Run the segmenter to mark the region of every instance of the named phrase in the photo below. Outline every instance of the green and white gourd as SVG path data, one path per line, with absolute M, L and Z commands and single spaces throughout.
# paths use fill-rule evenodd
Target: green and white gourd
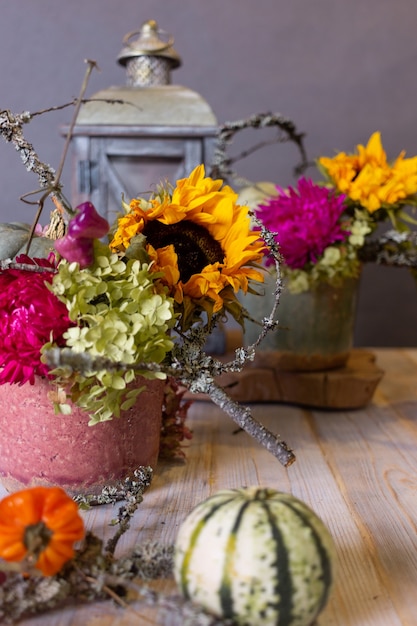
M 248 626 L 307 626 L 312 624 L 327 602 L 333 578 L 334 544 L 331 535 L 321 520 L 307 505 L 292 495 L 265 488 L 251 487 L 247 488 L 222 490 L 196 506 L 181 525 L 176 542 L 174 565 L 174 576 L 183 596 L 219 617 L 233 620 L 236 624 Z

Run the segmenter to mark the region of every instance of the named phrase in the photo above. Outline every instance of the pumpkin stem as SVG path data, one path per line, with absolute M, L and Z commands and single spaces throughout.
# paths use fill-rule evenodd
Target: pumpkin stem
M 35 524 L 29 525 L 25 528 L 23 542 L 28 551 L 29 555 L 36 561 L 48 545 L 54 532 L 42 521 Z

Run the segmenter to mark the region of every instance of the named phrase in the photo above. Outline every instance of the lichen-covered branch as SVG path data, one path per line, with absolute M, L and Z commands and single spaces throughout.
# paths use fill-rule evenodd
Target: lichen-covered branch
M 280 253 L 279 246 L 276 240 L 276 233 L 269 231 L 257 217 L 252 214 L 252 219 L 260 229 L 261 236 L 269 250 L 270 257 L 274 258 L 276 275 L 273 306 L 269 315 L 261 320 L 255 320 L 248 315 L 246 311 L 243 313 L 253 322 L 258 322 L 261 327 L 259 335 L 255 342 L 246 349 L 248 356 L 246 360 L 254 358 L 255 350 L 267 335 L 270 332 L 275 330 L 279 324 L 276 318 L 276 314 L 278 307 L 283 286 L 282 284 L 281 267 L 282 258 Z
M 232 167 L 234 163 L 248 156 L 266 145 L 273 143 L 284 143 L 291 142 L 295 144 L 300 154 L 300 162 L 294 169 L 294 175 L 300 175 L 309 165 L 303 141 L 304 133 L 298 132 L 294 122 L 279 113 L 266 112 L 253 115 L 245 119 L 226 123 L 221 126 L 217 135 L 217 142 L 212 161 L 212 169 L 209 175 L 215 178 L 220 178 L 224 180 L 232 181 L 239 186 L 248 185 L 253 185 L 253 182 L 236 174 Z M 274 127 L 278 130 L 274 140 L 259 143 L 233 158 L 226 155 L 236 134 L 241 131 L 249 128 L 260 129 Z
M 168 577 L 172 572 L 173 545 L 163 546 L 157 543 L 147 544 L 136 547 L 129 556 L 121 559 L 114 559 L 104 552 L 102 541 L 92 533 L 87 533 L 83 546 L 76 554 L 75 558 L 64 567 L 59 574 L 51 577 L 31 576 L 8 572 L 6 579 L 0 587 L 0 623 L 13 623 L 20 619 L 70 604 L 80 604 L 111 598 L 106 589 L 116 589 L 121 598 L 126 595 L 128 582 L 135 578 L 152 579 Z
M 149 588 L 147 581 L 172 577 L 174 549 L 173 544 L 165 545 L 154 542 L 137 546 L 128 557 L 109 560 L 104 554 L 101 540 L 91 533 L 88 533 L 83 547 L 72 561 L 57 575 L 50 577 L 29 577 L 19 574 L 10 574 L 0 587 L 0 623 L 5 624 L 12 624 L 22 619 L 76 603 L 78 605 L 113 599 L 127 611 L 131 610 L 133 618 L 138 616 L 138 612 L 142 606 L 153 607 L 170 615 L 170 622 L 179 626 L 228 626 L 232 622 L 211 616 L 200 607 L 186 600 L 178 594 L 168 594 L 154 591 Z
M 83 509 L 87 509 L 94 506 L 99 506 L 105 504 L 114 504 L 133 496 L 139 504 L 142 500 L 142 496 L 145 490 L 150 486 L 152 478 L 153 471 L 150 466 L 145 467 L 141 466 L 132 472 L 132 475 L 110 486 L 105 485 L 100 494 L 83 494 L 73 496 L 74 501 Z
M 61 188 L 60 179 L 65 160 L 66 155 L 71 137 L 71 131 L 75 123 L 76 117 L 82 102 L 92 68 L 96 65 L 94 61 L 87 60 L 88 65 L 79 96 L 74 102 L 75 108 L 70 131 L 68 134 L 60 164 L 57 172 L 49 165 L 41 161 L 32 144 L 25 137 L 23 133 L 23 126 L 31 121 L 34 116 L 40 112 L 32 114 L 27 111 L 20 114 L 14 114 L 9 110 L 0 110 L 0 134 L 6 142 L 12 143 L 19 154 L 23 163 L 28 171 L 33 171 L 38 177 L 39 186 L 41 190 L 46 190 L 60 198 L 61 202 L 66 206 L 66 202 L 61 193 Z
M 110 372 L 123 371 L 130 369 L 137 371 L 162 371 L 168 374 L 174 373 L 174 370 L 168 366 L 156 363 L 144 362 L 139 362 L 132 364 L 114 361 L 106 357 L 97 356 L 93 358 L 88 352 L 76 352 L 69 348 L 59 348 L 55 347 L 44 352 L 45 362 L 51 369 L 65 366 L 69 371 L 72 370 L 82 373 L 84 372 L 106 370 Z
M 20 114 L 14 114 L 9 110 L 2 110 L 0 113 L 0 134 L 5 141 L 13 143 L 20 156 L 23 163 L 28 171 L 32 171 L 37 174 L 40 188 L 45 189 L 54 187 L 55 179 L 55 170 L 49 165 L 42 162 L 39 158 L 31 143 L 24 137 L 23 130 L 23 125 L 29 123 L 32 118 L 31 113 L 27 111 Z
M 118 542 L 122 535 L 129 529 L 131 520 L 139 505 L 143 500 L 143 493 L 150 485 L 152 477 L 152 471 L 151 467 L 141 467 L 136 473 L 133 479 L 128 479 L 127 490 L 125 487 L 125 495 L 124 499 L 125 503 L 119 509 L 117 518 L 114 522 L 118 524 L 118 528 L 114 535 L 110 538 L 106 546 L 106 556 L 113 556 L 115 552 Z
M 30 122 L 33 117 L 28 111 L 21 114 L 13 114 L 8 110 L 0 111 L 0 133 L 6 141 L 14 144 L 27 170 L 37 173 L 40 189 L 24 194 L 20 199 L 30 204 L 36 204 L 38 208 L 30 230 L 25 253 L 29 254 L 30 247 L 34 236 L 35 230 L 43 210 L 45 200 L 49 195 L 53 200 L 56 206 L 61 210 L 65 210 L 69 215 L 73 215 L 74 211 L 62 192 L 61 177 L 66 157 L 68 152 L 73 130 L 92 69 L 97 65 L 94 61 L 87 60 L 87 68 L 79 96 L 75 101 L 75 107 L 69 131 L 67 135 L 59 166 L 56 172 L 51 166 L 41 161 L 31 143 L 23 135 L 23 125 Z M 31 202 L 26 198 L 42 193 L 37 202 Z
M 404 231 L 390 230 L 378 238 L 367 241 L 361 250 L 359 250 L 359 257 L 362 262 L 371 262 L 383 265 L 402 267 L 417 268 L 417 231 Z
M 49 273 L 55 273 L 56 269 L 53 267 L 48 267 L 25 263 L 16 262 L 11 259 L 4 259 L 0 261 L 0 270 L 7 270 L 11 269 L 32 272 L 40 273 L 44 272 Z
M 213 382 L 207 385 L 207 393 L 213 402 L 217 405 L 233 419 L 238 426 L 257 441 L 278 459 L 283 466 L 287 467 L 295 461 L 295 456 L 293 452 L 284 441 L 280 440 L 278 436 L 272 433 L 253 417 L 249 408 L 241 405 L 229 397 L 224 390 Z

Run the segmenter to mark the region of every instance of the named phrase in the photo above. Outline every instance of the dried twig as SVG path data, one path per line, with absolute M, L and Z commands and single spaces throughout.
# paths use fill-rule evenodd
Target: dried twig
M 43 272 L 56 273 L 56 269 L 52 267 L 46 267 L 34 264 L 22 263 L 14 261 L 11 259 L 0 260 L 0 270 L 4 270 L 15 269 L 25 271 L 42 273 Z
M 48 196 L 55 198 L 55 202 L 65 210 L 69 215 L 73 215 L 74 211 L 62 193 L 60 180 L 65 162 L 77 117 L 82 103 L 82 99 L 87 88 L 90 75 L 94 67 L 96 67 L 96 63 L 91 60 L 87 60 L 87 69 L 84 77 L 79 96 L 76 101 L 73 115 L 69 130 L 66 139 L 58 168 L 51 184 L 38 200 L 38 210 L 31 227 L 26 249 L 26 254 L 29 254 L 30 247 L 35 231 L 37 225 L 41 215 L 45 201 Z M 34 193 L 39 193 L 35 191 L 21 197 L 22 201 L 27 201 L 26 198 Z
M 359 257 L 362 262 L 371 262 L 383 265 L 413 268 L 417 268 L 417 231 L 404 231 L 390 230 L 378 238 L 366 241 L 364 245 L 359 251 Z
M 275 456 L 283 466 L 287 467 L 295 461 L 295 455 L 285 442 L 280 440 L 279 437 L 264 427 L 261 423 L 254 419 L 249 408 L 241 405 L 230 398 L 224 390 L 213 382 L 206 385 L 207 393 L 213 402 L 217 405 L 233 419 L 237 425 Z
M 57 575 L 49 577 L 35 576 L 26 576 L 19 573 L 8 573 L 6 579 L 0 587 L 0 623 L 13 623 L 23 618 L 70 604 L 82 604 L 108 599 L 109 595 L 108 590 L 112 589 L 111 598 L 115 593 L 121 601 L 127 593 L 129 582 L 135 578 L 151 579 L 165 578 L 172 575 L 173 559 L 173 546 L 154 543 L 137 546 L 129 556 L 117 559 L 103 552 L 103 542 L 89 531 L 86 536 L 83 546 L 76 553 L 75 558 L 66 565 Z M 146 585 L 139 585 L 146 594 Z
M 87 88 L 90 76 L 93 69 L 98 67 L 96 62 L 90 59 L 86 59 L 87 67 L 80 91 L 79 95 L 76 101 L 70 126 L 67 135 L 62 155 L 55 178 L 55 184 L 59 183 L 61 177 L 73 132 L 74 127 L 77 119 L 84 95 Z
M 91 72 L 96 65 L 95 61 L 87 60 L 87 68 L 78 98 L 74 101 L 75 105 L 73 116 L 57 171 L 50 166 L 41 161 L 31 143 L 26 140 L 23 134 L 23 125 L 29 123 L 34 116 L 43 112 L 34 113 L 26 112 L 19 114 L 13 114 L 8 110 L 0 111 L 0 133 L 7 142 L 13 143 L 28 171 L 34 171 L 38 176 L 40 189 L 24 194 L 20 199 L 29 204 L 36 204 L 38 208 L 30 230 L 25 253 L 29 253 L 30 246 L 47 197 L 51 196 L 71 216 L 74 212 L 62 192 L 61 177 L 72 135 L 73 130 L 83 99 Z M 36 202 L 32 202 L 27 198 L 40 193 L 42 194 Z M 53 109 L 45 109 L 46 112 Z
M 12 624 L 21 619 L 71 604 L 85 604 L 105 600 L 111 598 L 120 606 L 138 616 L 138 604 L 156 608 L 170 614 L 170 622 L 183 626 L 229 626 L 232 622 L 211 616 L 200 607 L 186 600 L 178 594 L 167 594 L 151 590 L 145 581 L 172 577 L 174 546 L 150 543 L 139 546 L 127 557 L 119 559 L 108 559 L 103 554 L 101 541 L 91 533 L 88 533 L 83 549 L 78 552 L 74 561 L 70 562 L 61 573 L 51 577 L 25 577 L 20 574 L 10 574 L 0 588 L 0 623 Z
M 60 105 L 53 106 L 31 113 L 31 118 L 34 118 L 35 116 L 42 115 L 46 113 L 57 111 L 74 106 L 79 102 L 82 104 L 93 102 L 103 102 L 107 104 L 114 105 L 129 105 L 140 110 L 142 109 L 136 104 L 132 102 L 121 99 L 90 98 L 78 99 L 80 98 L 75 98 L 69 102 L 64 103 Z M 97 65 L 94 66 L 98 69 Z
M 50 188 L 53 184 L 55 177 L 55 170 L 50 166 L 41 162 L 31 143 L 27 141 L 23 135 L 22 127 L 31 120 L 32 115 L 28 112 L 24 112 L 20 114 L 13 114 L 8 110 L 2 110 L 0 113 L 0 135 L 8 142 L 13 143 L 21 158 L 27 170 L 32 171 L 37 174 L 40 188 L 43 189 Z
M 105 485 L 99 494 L 82 494 L 73 496 L 74 501 L 82 508 L 87 509 L 94 506 L 99 506 L 105 504 L 114 504 L 130 497 L 135 497 L 139 503 L 144 492 L 150 485 L 152 479 L 153 469 L 149 466 L 145 467 L 141 466 L 132 472 L 132 475 L 110 486 Z
M 309 165 L 303 141 L 304 134 L 297 131 L 294 122 L 278 113 L 267 112 L 253 115 L 245 119 L 226 123 L 220 127 L 217 136 L 217 142 L 212 161 L 212 169 L 210 175 L 215 178 L 232 181 L 239 186 L 255 184 L 253 182 L 236 174 L 232 167 L 233 164 L 265 146 L 274 143 L 283 143 L 292 142 L 297 146 L 300 156 L 300 162 L 294 169 L 294 175 L 300 175 Z M 260 129 L 274 126 L 278 131 L 276 137 L 271 140 L 260 142 L 233 158 L 226 155 L 236 134 L 241 131 L 249 128 Z
M 117 544 L 122 535 L 129 529 L 131 520 L 139 505 L 143 499 L 143 492 L 150 484 L 152 473 L 151 468 L 148 468 L 143 471 L 143 475 L 139 477 L 139 488 L 134 489 L 134 491 L 127 493 L 125 499 L 126 503 L 119 508 L 117 519 L 113 523 L 118 524 L 118 528 L 114 535 L 108 542 L 106 546 L 106 554 L 110 556 L 114 555 Z

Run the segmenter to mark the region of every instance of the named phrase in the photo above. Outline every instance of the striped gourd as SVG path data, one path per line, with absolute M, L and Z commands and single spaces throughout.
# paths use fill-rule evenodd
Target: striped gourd
M 190 513 L 181 526 L 176 541 L 174 568 L 175 579 L 184 597 L 194 601 L 213 614 L 246 626 L 309 626 L 323 608 L 327 600 L 332 583 L 334 546 L 332 538 L 323 523 L 307 505 L 292 495 L 265 488 L 249 487 L 250 488 L 222 490 L 201 503 Z

